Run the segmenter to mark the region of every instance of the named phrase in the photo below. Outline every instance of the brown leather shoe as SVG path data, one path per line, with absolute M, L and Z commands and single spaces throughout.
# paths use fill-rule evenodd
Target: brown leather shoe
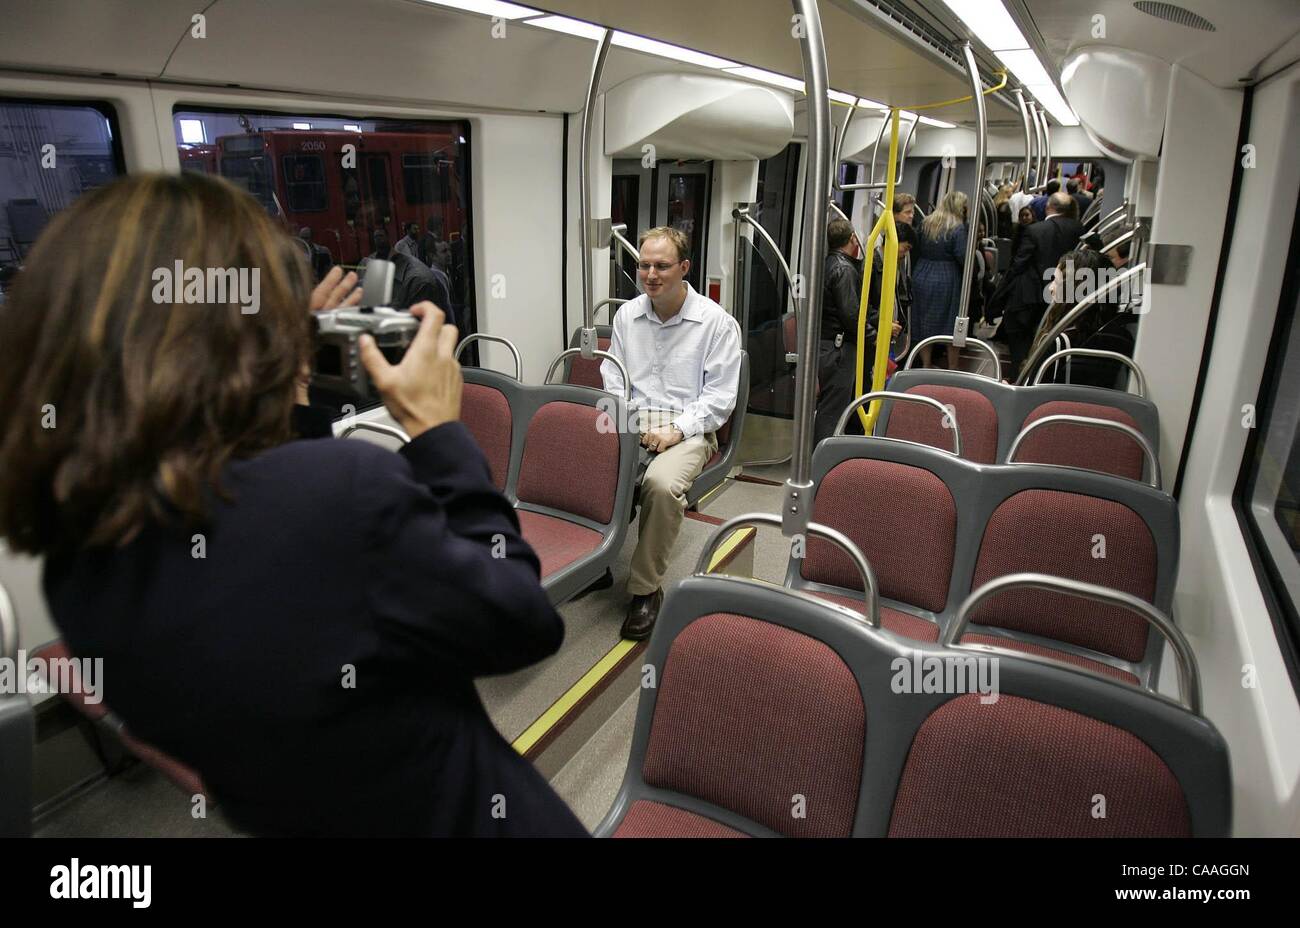
M 621 630 L 621 637 L 631 640 L 643 640 L 650 636 L 663 600 L 663 590 L 658 588 L 654 593 L 646 595 L 633 595 L 626 617 Z

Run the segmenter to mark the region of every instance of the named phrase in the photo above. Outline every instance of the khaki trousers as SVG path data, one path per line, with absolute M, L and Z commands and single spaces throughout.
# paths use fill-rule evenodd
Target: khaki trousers
M 659 589 L 687 507 L 685 494 L 719 446 L 714 432 L 692 436 L 656 455 L 649 466 L 641 483 L 639 541 L 631 560 L 628 592 L 632 595 L 648 595 Z

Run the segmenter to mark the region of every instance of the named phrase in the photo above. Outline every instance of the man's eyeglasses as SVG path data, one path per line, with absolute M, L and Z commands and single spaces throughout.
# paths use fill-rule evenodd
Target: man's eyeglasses
M 637 267 L 639 272 L 644 273 L 649 273 L 652 268 L 660 273 L 665 273 L 682 262 L 677 260 L 677 262 L 652 264 L 647 262 L 638 263 Z

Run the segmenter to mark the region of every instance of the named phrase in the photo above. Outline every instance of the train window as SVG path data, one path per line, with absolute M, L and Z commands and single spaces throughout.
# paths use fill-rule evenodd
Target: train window
M 1295 681 L 1300 683 L 1300 666 L 1296 663 L 1300 636 L 1300 329 L 1295 318 L 1300 309 L 1300 206 L 1298 202 L 1285 278 L 1266 372 L 1256 404 L 1242 408 L 1242 425 L 1252 428 L 1237 489 L 1237 507 L 1266 590 L 1271 593 L 1279 640 Z
M 323 159 L 318 155 L 284 155 L 282 162 L 282 167 L 286 181 L 287 203 L 289 211 L 320 211 L 327 209 L 327 195 L 324 174 Z
M 403 182 L 407 205 L 426 204 L 441 204 L 446 202 L 450 195 L 450 182 L 448 174 L 450 163 L 443 158 L 439 152 L 430 154 L 403 154 L 402 159 Z
M 80 194 L 105 184 L 125 172 L 114 111 L 108 104 L 83 102 L 50 102 L 0 98 L 0 233 L 0 296 L 52 215 L 71 204 Z

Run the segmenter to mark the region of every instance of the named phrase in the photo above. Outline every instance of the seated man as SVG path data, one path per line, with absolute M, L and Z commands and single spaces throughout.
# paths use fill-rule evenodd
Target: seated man
M 609 350 L 628 369 L 634 408 L 651 412 L 641 415 L 641 444 L 655 454 L 641 483 L 639 543 L 632 558 L 628 588 L 632 598 L 621 635 L 639 640 L 650 636 L 663 596 L 661 584 L 686 509 L 685 493 L 718 448 L 715 432 L 727 421 L 736 403 L 741 362 L 740 326 L 721 306 L 696 292 L 685 279 L 690 270 L 689 247 L 685 234 L 668 226 L 643 231 L 639 239 L 638 278 L 644 292 L 618 309 Z M 623 377 L 617 366 L 606 359 L 600 367 L 605 390 L 620 395 L 626 393 Z

